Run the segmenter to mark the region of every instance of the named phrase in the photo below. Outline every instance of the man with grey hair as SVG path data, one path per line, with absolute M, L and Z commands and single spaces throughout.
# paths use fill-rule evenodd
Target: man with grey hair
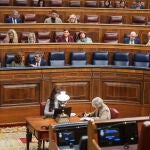
M 11 16 L 10 15 L 7 19 L 6 17 L 5 23 L 12 23 L 13 24 L 22 23 L 22 18 L 21 20 L 20 15 L 18 11 L 17 10 L 13 10 Z
M 111 114 L 109 109 L 107 105 L 105 104 L 104 104 L 103 100 L 99 97 L 95 97 L 92 101 L 92 106 L 96 109 L 92 112 L 87 114 L 84 114 L 85 117 L 98 117 L 100 119 L 111 119 Z
M 137 44 L 141 44 L 140 39 L 138 37 L 136 32 L 134 31 L 132 31 L 129 36 L 130 37 L 125 37 L 124 42 L 126 44 L 133 44 L 131 45 Z
M 43 54 L 40 52 L 36 52 L 34 55 L 34 59 L 30 60 L 29 62 L 29 66 L 34 67 L 46 66 L 47 65 L 46 61 L 43 57 Z

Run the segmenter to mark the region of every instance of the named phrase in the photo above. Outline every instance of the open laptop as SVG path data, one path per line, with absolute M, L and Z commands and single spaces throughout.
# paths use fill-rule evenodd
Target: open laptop
M 62 108 L 56 108 L 55 107 L 54 112 L 53 118 L 55 119 L 58 115 L 62 113 Z M 66 114 L 70 117 L 71 112 L 72 108 L 73 107 L 65 107 L 64 110 L 65 115 Z

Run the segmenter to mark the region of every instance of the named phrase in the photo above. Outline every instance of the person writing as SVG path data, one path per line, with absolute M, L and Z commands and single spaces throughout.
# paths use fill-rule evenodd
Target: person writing
M 61 92 L 59 88 L 55 87 L 54 87 L 50 95 L 50 96 L 47 101 L 45 107 L 44 112 L 44 116 L 47 117 L 53 117 L 54 113 L 54 109 L 57 108 L 59 108 L 60 107 L 58 102 L 57 97 L 60 93 Z
M 86 112 L 84 115 L 84 117 L 98 117 L 100 119 L 111 119 L 111 114 L 109 109 L 107 105 L 105 104 L 104 104 L 103 100 L 99 97 L 95 97 L 92 101 L 92 106 L 96 109 L 92 112 L 87 114 Z

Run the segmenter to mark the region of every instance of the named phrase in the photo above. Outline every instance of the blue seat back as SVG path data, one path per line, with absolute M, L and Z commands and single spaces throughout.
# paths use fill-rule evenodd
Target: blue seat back
M 13 54 L 6 54 L 5 59 L 5 63 L 6 67 L 11 67 L 11 62 L 14 60 L 15 54 L 11 53 Z
M 64 52 L 50 52 L 49 55 L 49 65 L 52 66 L 64 66 L 65 64 L 65 56 Z
M 130 62 L 130 56 L 128 52 L 115 52 L 114 54 L 113 63 L 114 65 L 119 66 L 129 66 Z
M 28 61 L 27 59 L 28 62 L 26 63 L 31 64 L 34 62 L 35 58 L 35 53 L 30 53 L 28 56 Z
M 86 57 L 86 52 L 72 52 L 71 55 L 71 65 L 78 65 L 76 66 L 86 65 L 87 62 Z
M 143 53 L 135 53 L 134 56 L 134 60 L 133 65 L 139 67 L 149 67 L 150 63 L 150 58 L 149 54 Z
M 109 63 L 109 56 L 108 52 L 94 52 L 93 55 L 93 65 L 108 65 Z

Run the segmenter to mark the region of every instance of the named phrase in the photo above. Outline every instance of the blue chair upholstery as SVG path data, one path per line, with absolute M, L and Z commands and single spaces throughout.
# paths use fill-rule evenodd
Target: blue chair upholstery
M 35 57 L 35 53 L 30 53 L 28 56 L 27 62 L 28 64 L 32 64 L 34 61 Z
M 149 67 L 150 62 L 150 58 L 149 54 L 143 53 L 135 53 L 134 56 L 134 60 L 133 65 L 139 67 Z
M 11 53 L 13 54 L 6 54 L 5 59 L 5 63 L 6 67 L 11 67 L 11 62 L 14 60 L 15 54 Z
M 71 55 L 71 65 L 78 65 L 76 66 L 86 65 L 87 62 L 86 57 L 86 52 L 72 52 Z
M 93 65 L 108 65 L 109 63 L 109 56 L 108 52 L 94 52 L 93 55 Z
M 65 64 L 65 56 L 64 52 L 50 52 L 49 55 L 49 65 L 52 66 L 64 66 Z
M 114 54 L 113 63 L 114 65 L 119 66 L 129 66 L 130 62 L 130 57 L 128 52 L 115 52 Z

